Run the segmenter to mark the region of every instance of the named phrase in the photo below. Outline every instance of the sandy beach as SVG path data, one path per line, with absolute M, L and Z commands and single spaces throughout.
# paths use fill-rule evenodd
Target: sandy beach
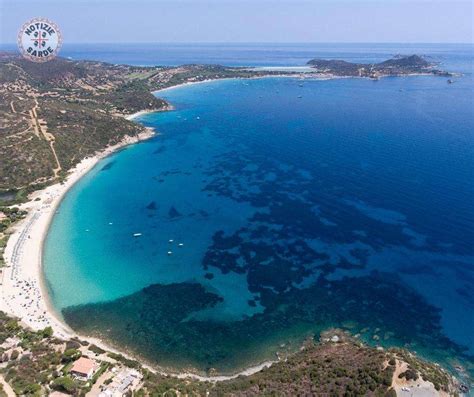
M 28 215 L 14 227 L 14 230 L 8 241 L 5 251 L 6 266 L 2 270 L 0 277 L 0 310 L 19 318 L 26 325 L 35 330 L 39 330 L 51 325 L 57 337 L 66 338 L 76 335 L 73 331 L 63 324 L 48 302 L 47 288 L 43 285 L 42 266 L 42 247 L 52 218 L 63 196 L 72 186 L 101 160 L 122 147 L 150 138 L 154 135 L 154 131 L 150 129 L 134 137 L 126 137 L 119 143 L 109 147 L 94 156 L 82 160 L 69 174 L 64 183 L 58 183 L 31 194 L 30 201 L 20 205 L 21 209 L 28 211 Z

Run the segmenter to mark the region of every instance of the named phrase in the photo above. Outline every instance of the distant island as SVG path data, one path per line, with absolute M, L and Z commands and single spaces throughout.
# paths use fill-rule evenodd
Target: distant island
M 339 60 L 313 59 L 306 63 L 314 68 L 316 72 L 342 77 L 360 77 L 377 78 L 385 76 L 398 76 L 418 74 L 428 74 L 446 77 L 452 76 L 451 73 L 437 69 L 435 64 L 429 62 L 421 56 L 417 55 L 412 55 L 408 56 L 397 56 L 391 59 L 378 63 L 371 64 L 355 63 Z

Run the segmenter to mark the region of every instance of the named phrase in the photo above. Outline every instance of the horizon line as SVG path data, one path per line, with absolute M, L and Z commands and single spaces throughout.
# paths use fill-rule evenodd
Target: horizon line
M 71 42 L 63 43 L 63 47 L 66 45 L 95 45 L 99 44 L 104 45 L 144 44 L 155 44 L 159 45 L 162 44 L 166 45 L 193 44 L 197 45 L 201 44 L 225 44 L 229 45 L 256 44 L 254 45 L 263 44 L 287 45 L 302 44 L 378 44 L 401 44 L 405 45 L 434 44 L 470 44 L 474 46 L 474 42 L 472 41 L 462 42 L 464 41 L 456 42 L 430 42 L 422 41 L 418 42 L 386 41 L 379 42 L 373 41 L 374 42 L 354 41 L 304 41 L 284 42 L 262 41 L 232 41 L 228 42 L 222 41 L 183 41 L 169 42 L 143 41 L 117 42 L 78 42 L 75 41 Z M 9 42 L 5 43 L 0 43 L 0 46 L 7 45 L 17 45 L 17 42 Z

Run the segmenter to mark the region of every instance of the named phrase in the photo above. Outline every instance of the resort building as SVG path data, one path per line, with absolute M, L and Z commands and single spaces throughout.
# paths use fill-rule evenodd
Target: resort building
M 97 363 L 93 360 L 86 357 L 81 357 L 74 362 L 73 366 L 70 371 L 71 375 L 75 376 L 77 378 L 85 381 L 91 379 L 97 369 Z
M 106 389 L 102 391 L 99 395 L 99 397 L 122 397 L 130 390 L 135 390 L 140 383 L 142 376 L 137 370 L 127 368 L 122 370 L 113 378 L 112 382 L 108 385 Z

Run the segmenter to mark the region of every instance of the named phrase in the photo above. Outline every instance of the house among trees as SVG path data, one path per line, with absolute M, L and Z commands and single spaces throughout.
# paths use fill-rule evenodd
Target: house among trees
M 93 360 L 89 358 L 85 357 L 81 357 L 75 361 L 70 371 L 71 375 L 72 375 L 81 380 L 90 380 L 96 371 L 98 367 L 97 363 Z

